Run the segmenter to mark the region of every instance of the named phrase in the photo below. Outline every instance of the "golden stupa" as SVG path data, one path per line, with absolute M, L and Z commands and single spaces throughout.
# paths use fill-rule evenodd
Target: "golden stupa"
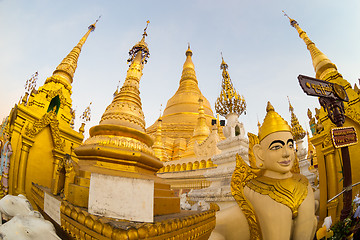
M 177 195 L 188 192 L 192 189 L 199 189 L 208 187 L 211 183 L 203 176 L 207 169 L 216 167 L 212 162 L 211 157 L 221 152 L 216 145 L 221 139 L 224 139 L 223 128 L 219 123 L 219 119 L 214 117 L 209 102 L 202 94 L 198 86 L 198 81 L 195 74 L 195 68 L 192 59 L 192 52 L 189 46 L 186 52 L 186 57 L 178 89 L 172 98 L 168 100 L 167 104 L 162 116 L 151 126 L 146 131 L 155 139 L 154 150 L 157 157 L 165 162 L 164 167 L 159 170 L 158 175 L 168 181 Z
M 198 81 L 196 77 L 195 68 L 192 59 L 193 54 L 189 45 L 186 54 L 186 59 L 183 68 L 182 75 L 180 80 L 179 87 L 175 94 L 168 101 L 161 118 L 148 128 L 145 131 L 154 138 L 161 120 L 161 130 L 162 140 L 166 155 L 163 159 L 163 161 L 171 161 L 180 159 L 186 157 L 194 157 L 193 142 L 189 143 L 191 138 L 193 138 L 194 130 L 198 122 L 199 110 L 199 99 L 201 99 L 203 107 L 202 113 L 202 118 L 205 124 L 211 129 L 211 121 L 214 117 L 208 100 L 202 94 L 198 86 Z
M 320 219 L 319 223 L 321 227 L 323 219 L 327 216 L 331 216 L 336 223 L 339 219 L 343 201 L 341 196 L 328 203 L 327 201 L 342 191 L 343 187 L 342 177 L 342 163 L 340 149 L 335 148 L 331 139 L 331 129 L 335 126 L 328 117 L 327 113 L 322 106 L 319 112 L 317 125 L 322 125 L 316 131 L 310 139 L 311 143 L 315 146 L 318 166 L 319 176 L 320 200 Z M 360 112 L 360 101 L 359 94 L 353 89 L 348 81 L 346 81 L 338 71 L 336 65 L 329 60 L 324 53 L 321 52 L 309 38 L 305 31 L 303 31 L 295 20 L 288 17 L 291 25 L 296 29 L 300 37 L 305 43 L 310 53 L 315 73 L 317 79 L 328 81 L 343 86 L 349 98 L 349 102 L 344 102 L 345 114 L 345 120 L 344 127 L 353 126 L 359 134 L 360 131 L 360 117 L 358 113 Z M 349 147 L 350 158 L 352 171 L 352 183 L 360 182 L 360 164 L 357 160 L 360 155 L 360 143 Z M 352 190 L 354 197 L 359 190 L 359 185 Z M 310 128 L 315 127 L 310 125 Z

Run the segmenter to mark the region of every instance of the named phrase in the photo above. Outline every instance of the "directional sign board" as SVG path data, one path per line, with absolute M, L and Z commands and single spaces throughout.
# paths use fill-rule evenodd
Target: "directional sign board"
M 357 144 L 358 141 L 356 131 L 354 127 L 342 127 L 338 128 L 335 128 L 331 129 L 331 134 L 332 138 L 335 148 L 345 147 L 348 146 Z
M 343 87 L 335 83 L 332 83 L 314 78 L 302 75 L 299 75 L 298 78 L 300 85 L 304 92 L 308 95 L 320 97 L 326 97 L 348 102 L 349 100 L 346 92 Z

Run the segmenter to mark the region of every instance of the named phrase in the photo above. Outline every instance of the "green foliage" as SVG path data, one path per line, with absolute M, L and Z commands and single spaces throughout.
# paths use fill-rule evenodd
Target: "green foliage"
M 332 230 L 334 234 L 332 238 L 329 239 L 333 240 L 341 240 L 345 238 L 345 240 L 347 236 L 351 235 L 352 231 L 351 231 L 353 224 L 354 221 L 350 218 L 347 218 L 342 221 L 337 222 L 334 226 L 331 227 L 331 231 Z

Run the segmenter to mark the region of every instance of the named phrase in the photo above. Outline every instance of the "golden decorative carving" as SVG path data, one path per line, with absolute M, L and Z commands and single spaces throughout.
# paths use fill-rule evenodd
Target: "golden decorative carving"
M 345 115 L 360 125 L 360 112 L 356 111 L 354 108 L 354 107 L 348 105 L 345 110 Z
M 236 166 L 234 172 L 232 176 L 231 185 L 231 190 L 232 194 L 246 218 L 249 226 L 250 234 L 250 239 L 254 240 L 258 240 L 262 239 L 262 235 L 259 223 L 254 210 L 250 202 L 246 198 L 243 192 L 243 190 L 247 182 L 257 177 L 252 168 L 247 165 L 241 157 L 237 153 L 236 160 Z
M 77 239 L 102 239 L 106 238 L 111 239 L 170 239 L 207 239 L 215 226 L 215 209 L 178 218 L 172 218 L 160 221 L 156 221 L 153 223 L 134 223 L 126 221 L 115 221 L 109 218 L 99 217 L 88 213 L 80 208 L 76 207 L 65 201 L 63 201 L 60 208 L 61 214 L 61 227 L 73 237 Z
M 144 143 L 137 140 L 133 138 L 116 136 L 106 135 L 99 135 L 91 137 L 86 140 L 85 139 L 84 145 L 87 144 L 111 145 L 118 147 L 125 148 L 142 152 L 149 154 L 154 156 L 154 150 L 150 147 L 149 147 Z
M 248 132 L 249 146 L 248 156 L 250 165 L 252 168 L 256 168 L 256 161 L 253 150 L 253 146 L 257 144 L 259 144 L 259 140 L 258 136 L 252 133 Z
M 295 141 L 302 139 L 305 137 L 306 133 L 302 127 L 299 123 L 298 119 L 294 113 L 294 109 L 291 104 L 289 99 L 288 98 L 289 102 L 289 110 L 291 113 L 291 132 L 293 136 Z
M 181 164 L 169 164 L 159 169 L 158 173 L 174 172 L 183 171 L 188 171 L 197 169 L 201 169 L 212 168 L 217 165 L 213 164 L 213 163 L 211 159 L 206 160 L 208 161 L 202 160 L 201 159 L 200 164 L 198 161 L 185 163 Z
M 247 182 L 246 186 L 255 191 L 263 195 L 267 195 L 277 202 L 281 203 L 285 205 L 291 209 L 293 218 L 297 217 L 298 213 L 298 209 L 301 204 L 306 197 L 308 193 L 307 187 L 309 183 L 306 177 L 302 175 L 298 174 L 294 174 L 293 177 L 285 179 L 275 179 L 263 176 L 251 180 Z
M 63 94 L 62 89 L 62 88 L 57 89 L 59 90 L 49 91 L 47 94 L 46 98 L 49 102 L 50 101 L 56 96 L 59 96 L 60 102 L 60 108 L 63 108 L 66 103 L 66 99 Z
M 72 94 L 71 87 L 71 85 L 65 84 L 61 77 L 54 75 L 52 76 L 47 78 L 44 84 L 46 84 L 52 82 L 58 84 L 62 84 L 64 88 L 70 92 L 70 94 Z
M 323 143 L 323 148 L 327 147 L 331 145 L 332 145 L 332 141 L 330 133 L 328 133 L 324 136 L 323 140 L 324 138 Z
M 246 102 L 243 96 L 240 96 L 233 86 L 231 79 L 227 71 L 228 65 L 225 63 L 223 58 L 222 57 L 222 62 L 220 66 L 220 69 L 222 69 L 222 78 L 223 76 L 222 85 L 222 89 L 220 95 L 217 99 L 215 104 L 215 108 L 216 112 L 225 117 L 229 114 L 231 113 L 235 113 L 239 115 L 240 116 L 246 109 Z
M 127 114 L 120 112 L 117 114 L 105 112 L 103 116 L 102 117 L 101 121 L 114 119 L 121 120 L 133 123 L 138 125 L 142 128 L 146 127 L 144 122 L 143 119 L 140 118 L 132 115 L 131 114 Z
M 320 109 L 316 108 L 315 109 L 315 117 L 317 121 L 316 125 L 315 126 L 316 134 L 320 134 L 324 129 L 324 127 L 320 120 Z
M 297 154 L 295 154 L 295 157 L 293 166 L 291 170 L 292 173 L 296 173 L 300 174 L 300 171 L 299 160 L 297 156 Z
M 32 127 L 26 126 L 25 133 L 25 135 L 31 138 L 33 138 L 44 128 L 49 125 L 50 125 L 51 133 L 55 149 L 63 151 L 64 149 L 65 143 L 65 139 L 63 142 L 60 136 L 59 125 L 59 123 L 56 117 L 56 115 L 55 111 L 51 111 L 45 114 L 44 114 L 42 118 L 34 122 Z

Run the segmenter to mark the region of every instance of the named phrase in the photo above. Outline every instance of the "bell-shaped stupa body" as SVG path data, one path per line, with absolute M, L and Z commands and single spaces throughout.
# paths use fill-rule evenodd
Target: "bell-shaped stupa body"
M 194 64 L 192 60 L 192 52 L 189 46 L 186 52 L 186 59 L 184 64 L 181 78 L 179 83 L 179 87 L 175 94 L 169 99 L 162 115 L 161 128 L 162 139 L 167 158 L 169 161 L 181 159 L 185 157 L 195 156 L 194 149 L 194 129 L 200 129 L 197 127 L 199 119 L 199 99 L 202 99 L 201 122 L 202 124 L 206 124 L 208 128 L 211 128 L 211 120 L 214 119 L 213 113 L 208 100 L 204 97 L 199 88 L 197 79 L 196 77 Z M 158 127 L 158 120 L 153 125 L 145 130 L 154 138 Z M 197 132 L 195 134 L 203 135 L 203 131 L 201 134 Z M 205 138 L 202 135 L 202 140 Z
M 183 66 L 182 76 L 180 80 L 179 87 L 174 96 L 169 99 L 163 113 L 162 120 L 162 135 L 173 138 L 184 138 L 188 141 L 193 135 L 193 131 L 197 123 L 199 103 L 198 100 L 203 99 L 204 116 L 208 126 L 211 126 L 211 121 L 214 117 L 209 101 L 204 97 L 199 88 L 196 76 L 194 64 L 192 60 L 192 53 L 190 46 L 186 52 L 186 60 Z M 156 130 L 156 123 L 146 130 L 152 135 Z

